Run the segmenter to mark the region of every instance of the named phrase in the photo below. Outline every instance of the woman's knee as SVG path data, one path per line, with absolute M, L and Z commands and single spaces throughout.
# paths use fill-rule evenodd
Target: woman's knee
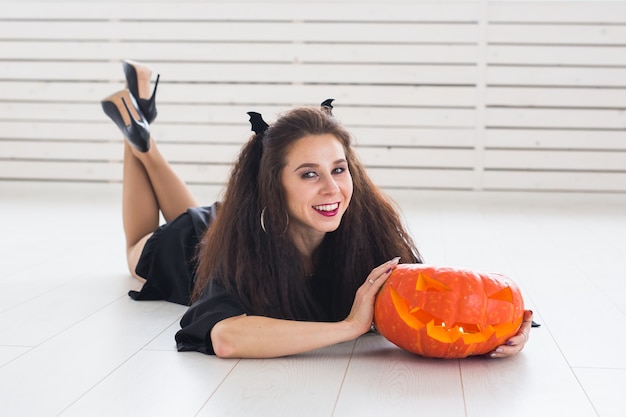
M 142 281 L 146 279 L 140 276 L 136 272 L 136 268 L 144 248 L 147 241 L 152 235 L 152 232 L 142 238 L 137 242 L 133 244 L 129 244 L 127 247 L 127 263 L 130 274 L 134 277 Z

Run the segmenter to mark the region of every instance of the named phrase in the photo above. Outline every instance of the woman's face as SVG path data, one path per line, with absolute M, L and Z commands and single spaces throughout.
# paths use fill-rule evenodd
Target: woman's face
M 319 243 L 325 234 L 337 229 L 352 197 L 353 187 L 352 179 L 342 144 L 334 135 L 328 134 L 307 136 L 296 141 L 287 152 L 286 159 L 286 164 L 282 172 L 281 180 L 285 192 L 289 221 L 289 232 L 292 238 L 297 241 L 312 243 Z

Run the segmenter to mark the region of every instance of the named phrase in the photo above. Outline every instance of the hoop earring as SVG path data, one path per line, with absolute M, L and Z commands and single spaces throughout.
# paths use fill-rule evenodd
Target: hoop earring
M 267 207 L 265 206 L 262 210 L 260 216 L 260 224 L 263 231 L 267 234 L 268 234 L 265 224 L 264 217 Z M 281 234 L 285 234 L 287 232 L 289 224 L 289 217 L 287 212 L 285 212 L 286 214 L 286 224 L 285 228 Z
M 265 206 L 262 210 L 260 216 L 260 224 L 263 231 L 267 234 L 267 230 L 266 229 L 264 219 L 264 215 L 267 207 Z

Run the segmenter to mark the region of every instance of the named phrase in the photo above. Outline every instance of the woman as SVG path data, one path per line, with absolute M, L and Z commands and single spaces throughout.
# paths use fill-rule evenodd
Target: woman
M 395 208 L 372 183 L 350 145 L 351 137 L 332 115 L 330 101 L 324 102 L 321 109 L 296 108 L 283 115 L 270 127 L 255 113 L 249 113 L 255 133 L 243 148 L 231 174 L 223 201 L 210 207 L 200 208 L 188 189 L 163 158 L 150 134 L 149 125 L 156 116 L 154 92 L 150 92 L 151 68 L 127 60 L 124 64 L 128 88 L 103 100 L 103 108 L 125 135 L 123 210 L 129 268 L 136 277 L 147 280 L 140 292 L 130 292 L 135 299 L 162 299 L 192 305 L 182 319 L 176 338 L 179 351 L 193 350 L 225 357 L 275 357 L 299 353 L 354 339 L 370 330 L 375 295 L 400 260 L 412 264 L 423 261 Z M 532 315 L 528 312 L 520 332 L 492 354 L 495 358 L 515 354 L 524 347 Z M 157 229 L 159 209 L 168 223 Z

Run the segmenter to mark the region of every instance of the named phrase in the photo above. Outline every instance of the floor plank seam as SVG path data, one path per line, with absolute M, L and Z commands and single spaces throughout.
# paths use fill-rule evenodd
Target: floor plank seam
M 75 400 L 69 402 L 69 404 L 58 413 L 55 417 L 60 417 L 75 404 L 79 402 L 80 400 L 91 392 L 126 364 L 139 353 L 142 351 L 139 349 L 130 355 L 116 366 L 100 378 L 100 379 L 87 389 L 82 392 Z
M 159 348 L 149 348 L 148 346 L 164 334 L 173 325 L 180 322 L 182 315 L 181 315 L 171 322 L 165 326 L 163 330 L 161 331 L 148 341 L 144 344 L 144 346 L 139 350 L 152 351 L 171 351 L 171 349 Z
M 581 389 L 584 393 L 585 397 L 587 400 L 590 406 L 596 414 L 597 417 L 601 417 L 601 415 L 596 405 L 597 404 L 594 404 L 593 400 L 587 391 L 586 389 L 585 391 L 584 385 L 574 370 L 575 368 L 570 366 L 570 370 Z
M 341 381 L 332 409 L 330 417 L 334 417 L 338 403 L 339 403 L 344 386 L 350 367 L 350 365 L 354 356 L 355 351 L 358 338 L 353 341 L 353 342 L 348 361 L 347 361 L 344 373 L 342 377 Z
M 194 417 L 197 417 L 202 411 L 213 397 L 220 389 L 241 362 L 241 359 L 238 359 L 220 382 L 215 387 L 213 390 L 202 404 L 194 415 Z M 188 354 L 197 354 L 192 352 L 188 352 Z
M 122 295 L 103 305 L 99 308 L 91 312 L 84 316 L 83 316 L 78 320 L 68 325 L 46 339 L 42 340 L 36 347 L 42 346 L 43 345 L 59 336 L 88 319 L 89 319 L 103 310 L 122 299 L 124 296 Z
M 464 412 L 464 416 L 467 417 L 468 415 L 467 399 L 466 397 L 464 383 L 463 374 L 460 360 L 457 360 L 459 374 L 461 390 L 461 394 L 463 402 Z
M 35 347 L 36 346 L 17 346 L 5 345 L 1 345 L 0 347 L 20 347 L 29 348 L 29 349 L 23 352 L 0 366 L 0 370 L 4 367 L 19 359 L 25 355 L 31 352 Z
M 553 341 L 556 348 L 561 356 L 563 360 L 567 365 L 569 371 L 575 380 L 582 392 L 584 392 L 585 397 L 595 413 L 599 417 L 600 415 L 592 399 L 589 395 L 582 382 L 574 370 L 575 368 L 565 354 L 561 346 L 550 330 L 548 326 L 542 325 L 541 329 L 545 329 L 548 333 L 550 337 Z

